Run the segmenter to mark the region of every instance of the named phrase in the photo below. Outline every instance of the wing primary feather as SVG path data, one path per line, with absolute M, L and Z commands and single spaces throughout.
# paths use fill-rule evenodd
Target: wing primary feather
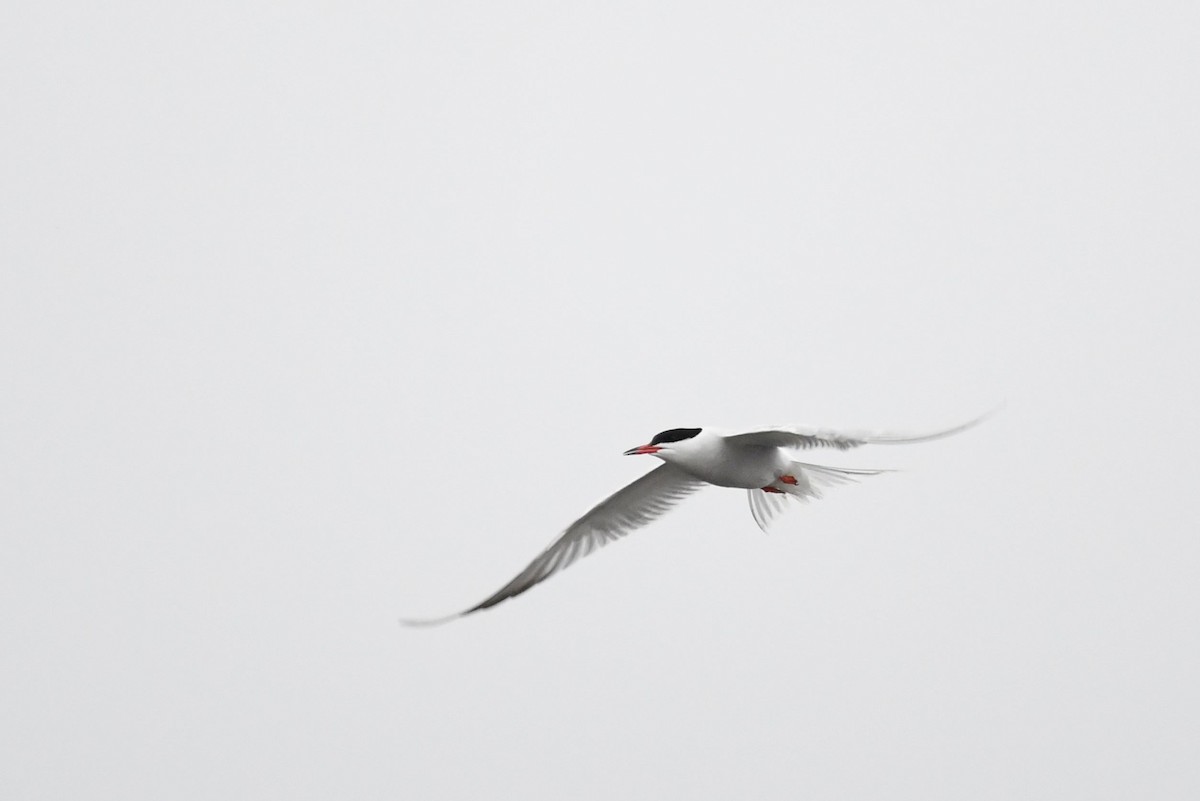
M 429 626 L 438 625 L 496 605 L 522 593 L 605 545 L 656 519 L 702 486 L 704 482 L 669 464 L 664 463 L 602 501 L 570 526 L 523 570 L 499 590 L 478 604 L 462 612 L 436 619 L 403 619 L 402 623 L 412 626 Z
M 840 450 L 847 450 L 865 445 L 878 444 L 912 444 L 931 441 L 951 436 L 967 430 L 979 424 L 995 413 L 998 409 L 959 425 L 938 431 L 916 434 L 895 434 L 883 432 L 847 432 L 791 426 L 769 427 L 726 436 L 727 441 L 749 445 L 791 448 L 799 450 L 825 447 Z

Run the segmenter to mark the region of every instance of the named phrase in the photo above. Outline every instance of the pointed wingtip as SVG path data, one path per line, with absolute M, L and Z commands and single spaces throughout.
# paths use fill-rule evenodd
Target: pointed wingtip
M 886 434 L 870 437 L 867 441 L 872 444 L 908 444 L 932 441 L 952 436 L 964 432 L 977 426 L 989 419 L 1003 409 L 1006 404 L 1002 402 L 985 413 L 966 422 L 947 429 L 919 434 L 910 435 L 902 434 L 898 435 Z
M 400 625 L 412 628 L 429 628 L 439 626 L 461 617 L 466 613 L 455 613 L 450 615 L 438 618 L 426 619 L 420 619 L 402 618 L 398 621 Z
M 968 421 L 945 432 L 944 436 L 960 433 L 975 427 L 990 419 L 1004 409 L 1007 404 L 1007 400 L 1003 400 L 984 413 Z

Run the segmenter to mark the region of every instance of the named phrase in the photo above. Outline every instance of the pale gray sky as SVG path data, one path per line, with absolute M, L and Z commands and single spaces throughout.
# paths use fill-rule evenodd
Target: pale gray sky
M 1200 136 L 1200 11 L 1194 3 L 239 3 L 177 4 L 14 3 L 0 29 L 0 360 L 0 797 L 15 799 L 1188 799 L 1200 796 L 1200 548 L 1196 535 Z M 983 427 L 942 443 L 837 454 L 830 463 L 903 468 L 792 511 L 769 538 L 756 529 L 741 492 L 709 489 L 657 523 L 504 606 L 436 630 L 400 629 L 397 617 L 451 613 L 492 593 L 581 512 L 652 465 L 619 454 L 664 427 L 783 422 L 907 430 L 957 423 L 1003 400 L 1007 409 Z

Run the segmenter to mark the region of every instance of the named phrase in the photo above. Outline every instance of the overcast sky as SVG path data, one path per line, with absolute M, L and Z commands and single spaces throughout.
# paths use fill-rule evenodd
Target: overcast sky
M 1192 799 L 1200 796 L 1200 555 L 1196 515 L 1200 233 L 1200 7 L 1190 2 L 827 3 L 9 3 L 0 42 L 0 797 L 33 799 Z M 916 431 L 960 422 L 1003 402 L 1006 408 L 982 427 L 938 443 L 833 454 L 828 464 L 901 468 L 792 510 L 767 537 L 753 524 L 743 492 L 709 488 L 663 519 L 507 604 L 435 630 L 402 629 L 397 618 L 452 613 L 492 593 L 589 506 L 653 466 L 620 453 L 665 428 L 777 423 Z

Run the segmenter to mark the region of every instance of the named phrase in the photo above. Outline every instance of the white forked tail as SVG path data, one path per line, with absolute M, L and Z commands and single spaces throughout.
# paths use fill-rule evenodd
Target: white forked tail
M 788 506 L 788 497 L 803 501 L 822 498 L 822 488 L 843 484 L 857 482 L 860 477 L 880 474 L 893 471 L 880 469 L 837 468 L 793 461 L 790 470 L 770 485 L 774 492 L 757 489 L 747 490 L 751 511 L 756 523 L 765 533 L 774 521 Z M 795 483 L 784 479 L 793 479 Z

